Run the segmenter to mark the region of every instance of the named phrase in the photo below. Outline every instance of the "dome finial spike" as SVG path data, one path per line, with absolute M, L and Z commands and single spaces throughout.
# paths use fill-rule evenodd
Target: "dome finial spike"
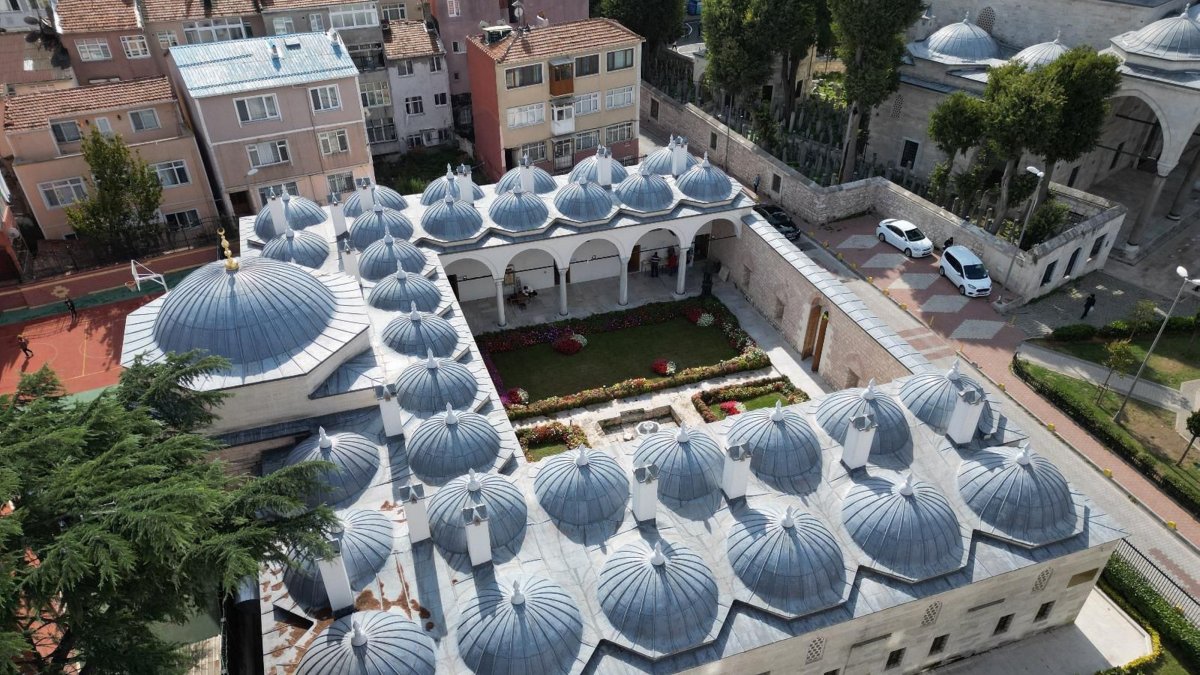
M 680 425 L 680 427 L 675 437 L 676 441 L 681 444 L 690 442 L 691 438 L 691 433 L 686 424 L 686 423 Z
M 467 487 L 468 491 L 473 492 L 478 492 L 481 488 L 481 484 L 474 469 L 469 469 Z
M 575 463 L 577 467 L 583 467 L 588 465 L 590 461 L 587 452 L 586 448 L 582 447 L 578 449 L 577 454 L 575 459 Z
M 368 636 L 366 632 L 363 628 L 360 619 L 357 617 L 353 617 L 351 621 L 352 631 L 352 635 L 351 642 L 354 647 L 363 647 L 368 641 Z
M 450 163 L 446 163 L 446 174 L 447 178 L 448 178 L 454 175 L 454 172 Z
M 784 421 L 784 414 L 782 408 L 782 401 L 777 401 L 774 409 L 770 416 L 771 421 L 777 423 Z
M 655 566 L 662 566 L 667 562 L 667 558 L 663 550 L 661 541 L 657 541 L 654 546 L 652 555 L 650 559 L 651 564 Z
M 319 436 L 319 447 L 324 450 L 332 449 L 332 441 L 327 434 L 323 426 L 318 428 Z
M 877 396 L 876 383 L 875 379 L 871 378 L 868 383 L 868 385 L 861 395 L 861 399 L 868 401 L 874 400 Z
M 963 23 L 970 23 L 970 11 L 966 10 L 964 13 Z
M 1029 442 L 1025 440 L 1019 447 L 1019 453 L 1016 458 L 1017 463 L 1023 466 L 1028 466 L 1032 460 L 1032 456 Z
M 510 599 L 511 604 L 515 606 L 520 606 L 524 604 L 525 598 L 520 589 L 520 581 L 513 581 L 512 593 Z
M 796 510 L 794 506 L 789 505 L 786 509 L 783 517 L 780 522 L 781 527 L 789 529 L 794 527 Z
M 224 228 L 218 228 L 217 232 L 220 238 L 220 242 L 225 258 L 225 269 L 228 271 L 237 271 L 239 268 L 239 263 L 233 256 L 230 245 L 225 236 Z
M 956 357 L 946 376 L 951 382 L 955 382 L 959 381 L 960 375 L 960 360 Z
M 426 368 L 432 371 L 438 370 L 439 366 L 432 349 L 427 349 L 427 353 Z
M 451 403 L 447 402 L 445 416 L 444 420 L 447 425 L 454 425 L 458 423 L 459 419 L 458 413 L 454 409 Z
M 1060 42 L 1061 34 L 1061 28 L 1059 27 L 1060 28 L 1056 28 L 1056 35 L 1054 40 L 1055 44 Z M 1185 12 L 1186 14 L 1186 10 L 1185 8 Z
M 905 474 L 904 482 L 899 487 L 899 493 L 904 496 L 912 496 L 914 492 L 914 480 L 912 472 L 910 471 Z
M 414 322 L 418 322 L 422 319 L 419 312 L 415 301 L 410 301 L 410 310 L 409 317 L 410 321 Z

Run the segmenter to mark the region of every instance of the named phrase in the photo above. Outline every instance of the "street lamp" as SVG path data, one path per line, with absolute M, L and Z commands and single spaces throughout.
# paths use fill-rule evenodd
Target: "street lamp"
M 1015 264 L 1015 260 L 1020 251 L 1020 244 L 1026 232 L 1036 205 L 1038 192 L 1036 188 L 1033 197 L 1032 195 L 1025 219 L 1017 239 L 1016 244 L 1018 251 L 1014 252 L 1004 277 L 1003 286 L 1007 292 L 1009 289 L 1009 282 L 1012 269 Z M 1045 173 L 1032 166 L 1027 166 L 1026 171 L 1038 177 L 1039 183 Z M 1003 214 L 997 214 L 997 217 L 1003 218 Z
M 1118 422 L 1135 388 L 1139 381 L 1151 355 L 1163 333 L 1184 290 L 1190 284 L 1200 284 L 1200 277 L 1193 279 L 1188 279 L 1188 272 L 1183 266 L 1177 266 L 1176 272 L 1183 280 L 1179 289 L 1163 321 L 1157 334 L 1139 368 L 1133 382 L 1113 418 L 1113 422 Z

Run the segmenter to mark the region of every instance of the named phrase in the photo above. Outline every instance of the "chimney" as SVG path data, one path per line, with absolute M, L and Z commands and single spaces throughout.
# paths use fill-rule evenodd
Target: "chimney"
M 983 392 L 976 387 L 968 387 L 958 391 L 947 427 L 946 433 L 957 446 L 973 441 L 983 410 L 984 398 Z
M 348 232 L 344 211 L 344 207 L 340 202 L 337 193 L 331 193 L 329 197 L 330 211 L 332 218 L 335 236 L 340 238 Z
M 403 423 L 401 417 L 401 410 L 398 404 L 394 384 L 383 384 L 374 386 L 383 424 L 385 436 L 390 438 L 403 435 Z
M 280 51 L 277 45 L 274 41 L 269 41 L 269 49 L 270 55 L 273 60 L 278 61 L 281 56 Z
M 357 279 L 360 279 L 359 269 L 356 252 L 351 247 L 349 239 L 344 239 L 341 253 L 341 257 L 343 266 L 343 271 Z
M 333 557 L 326 560 L 318 560 L 317 564 L 329 601 L 331 610 L 335 617 L 343 615 L 347 610 L 352 611 L 354 606 L 354 597 L 341 549 L 342 526 L 339 522 L 330 534 L 329 541 L 334 551 Z
M 425 502 L 424 484 L 415 481 L 400 487 L 399 492 L 399 497 L 403 504 L 409 532 L 410 540 L 412 544 L 427 540 L 431 537 L 429 519 Z
M 482 503 L 464 508 L 462 512 L 466 534 L 468 553 L 472 567 L 475 567 L 490 562 L 492 558 L 487 508 Z
M 276 196 L 272 195 L 269 199 L 268 204 L 268 208 L 272 223 L 273 235 L 277 236 L 283 233 L 286 228 L 286 218 L 282 200 Z
M 842 463 L 850 470 L 858 469 L 866 465 L 877 428 L 877 424 L 873 413 L 867 412 L 851 419 L 843 445 Z M 867 390 L 863 392 L 862 397 L 864 401 L 873 400 L 876 394 L 874 379 L 869 382 Z
M 471 168 L 464 164 L 460 164 L 458 171 L 458 178 L 460 194 L 459 200 L 467 203 L 473 203 L 475 186 L 473 179 Z
M 745 497 L 750 474 L 751 454 L 749 447 L 743 444 L 727 447 L 723 468 L 721 486 L 726 498 L 730 501 Z
M 612 181 L 611 153 L 603 146 L 598 146 L 596 156 L 596 180 L 597 184 L 603 187 L 611 187 Z
M 372 211 L 375 203 L 374 194 L 374 188 L 369 179 L 365 180 L 360 189 L 360 197 L 361 213 Z
M 679 136 L 674 147 L 671 152 L 672 168 L 672 175 L 678 177 L 684 173 L 687 169 L 687 161 L 688 157 L 687 146 L 687 139 Z
M 634 481 L 632 488 L 632 511 L 636 522 L 642 522 L 656 519 L 657 499 L 657 481 L 659 470 L 655 464 L 650 463 L 635 468 L 633 472 Z
M 535 182 L 531 164 L 527 154 L 523 156 L 520 166 L 520 184 L 522 192 L 533 193 L 535 190 Z

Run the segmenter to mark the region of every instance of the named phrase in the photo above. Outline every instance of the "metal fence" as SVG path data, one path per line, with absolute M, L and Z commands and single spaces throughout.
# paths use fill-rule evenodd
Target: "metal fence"
M 1122 540 L 1114 553 L 1135 568 L 1144 579 L 1168 602 L 1179 609 L 1186 618 L 1194 625 L 1200 627 L 1200 602 L 1153 561 L 1126 540 Z

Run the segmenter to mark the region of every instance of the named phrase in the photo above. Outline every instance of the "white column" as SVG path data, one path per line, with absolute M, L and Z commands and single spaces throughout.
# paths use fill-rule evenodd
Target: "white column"
M 559 286 L 558 290 L 559 302 L 559 314 L 565 317 L 568 313 L 567 296 L 567 274 L 569 270 L 569 264 L 566 268 L 558 267 L 559 279 Z
M 684 295 L 685 291 L 687 263 L 688 255 L 691 249 L 690 247 L 681 249 L 677 265 L 677 272 L 676 295 Z
M 618 304 L 622 306 L 628 305 L 628 266 L 631 258 L 630 256 L 620 257 L 620 279 Z
M 1145 229 L 1152 217 L 1168 176 L 1160 173 L 1154 177 L 1151 187 L 1146 197 L 1143 201 L 1143 206 L 1127 239 L 1126 247 L 1135 250 L 1141 244 Z
M 502 327 L 506 326 L 505 305 L 505 301 L 503 289 L 503 277 L 499 278 L 494 278 L 496 293 L 496 297 L 498 321 L 498 325 Z

